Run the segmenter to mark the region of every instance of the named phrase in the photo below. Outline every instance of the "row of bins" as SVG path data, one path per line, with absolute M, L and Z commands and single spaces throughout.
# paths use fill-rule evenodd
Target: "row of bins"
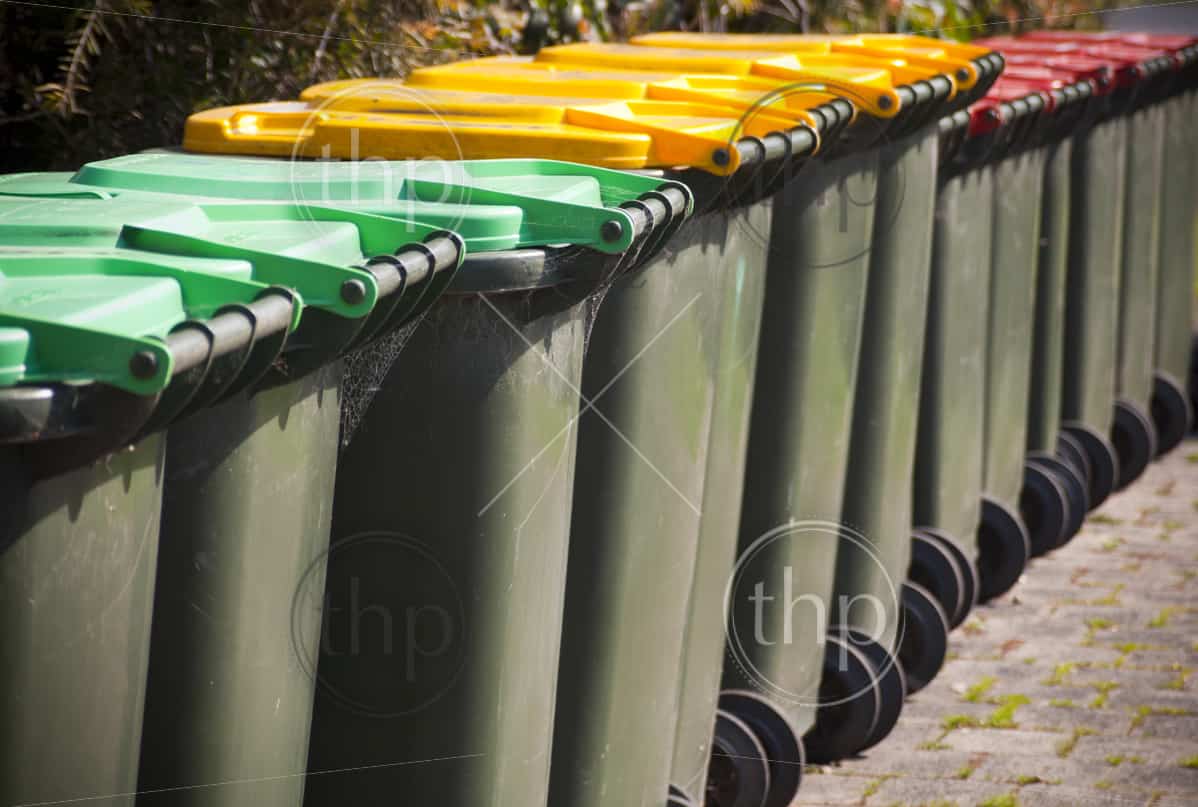
M 14 803 L 83 798 L 178 804 L 710 805 L 783 807 L 795 798 L 804 764 L 850 757 L 880 742 L 897 723 L 904 700 L 938 674 L 952 626 L 1016 584 L 1030 558 L 1065 545 L 1090 511 L 1184 437 L 1193 243 L 1194 41 L 1177 37 L 1045 34 L 964 45 L 908 36 L 644 35 L 628 45 L 581 44 L 425 68 L 405 79 L 317 84 L 296 100 L 201 111 L 189 119 L 182 148 L 91 163 L 75 173 L 0 176 L 0 315 L 3 494 L 0 618 L 19 649 L 2 666 L 0 795 Z

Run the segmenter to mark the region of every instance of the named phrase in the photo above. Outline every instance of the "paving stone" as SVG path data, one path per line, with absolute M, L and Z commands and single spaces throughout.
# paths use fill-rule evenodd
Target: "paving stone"
M 907 703 L 896 731 L 875 748 L 807 780 L 797 805 L 864 804 L 871 807 L 944 803 L 973 807 L 991 797 L 1013 792 L 1021 805 L 1148 805 L 1170 807 L 1198 804 L 1198 771 L 1182 764 L 1198 760 L 1198 511 L 1198 464 L 1185 461 L 1186 454 L 1198 454 L 1198 442 L 1191 442 L 1150 468 L 1137 484 L 1110 499 L 1071 544 L 1031 564 L 1014 590 L 973 612 L 965 626 L 950 637 L 950 657 L 939 677 Z M 1014 710 L 1015 729 L 960 728 L 944 733 L 943 720 L 957 714 L 985 722 L 997 707 L 993 700 L 1023 694 L 1030 701 Z M 994 681 L 976 703 L 964 700 L 969 689 L 990 678 Z M 1142 705 L 1155 710 L 1132 725 Z M 1051 705 L 1071 700 L 1075 709 Z M 1070 753 L 1061 758 L 1056 750 L 1067 745 Z M 1094 701 L 1105 688 L 1105 703 Z
M 820 773 L 809 771 L 804 774 L 798 799 L 793 803 L 796 807 L 800 805 L 848 805 L 861 803 L 867 789 L 876 777 L 844 775 L 838 775 L 826 772 Z
M 1135 736 L 1187 740 L 1198 737 L 1198 713 L 1185 716 L 1161 715 L 1151 715 L 1144 720 L 1141 725 L 1131 731 L 1131 735 Z
M 1036 732 L 1013 729 L 956 729 L 942 741 L 952 749 L 959 751 L 994 753 L 1029 753 L 1050 755 L 1055 753 L 1055 748 L 1063 735 L 1055 732 Z
M 995 783 L 938 779 L 934 780 L 918 779 L 914 777 L 901 777 L 887 780 L 879 785 L 875 793 L 864 802 L 869 807 L 887 807 L 898 804 L 913 805 L 932 803 L 942 804 L 946 802 L 964 807 L 970 807 L 1017 789 L 1010 785 Z

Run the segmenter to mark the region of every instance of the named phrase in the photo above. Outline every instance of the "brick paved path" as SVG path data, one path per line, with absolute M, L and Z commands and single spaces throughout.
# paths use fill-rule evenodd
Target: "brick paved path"
M 890 737 L 858 759 L 807 771 L 797 805 L 865 805 L 869 807 L 995 807 L 1077 805 L 1147 805 L 1169 807 L 1198 804 L 1198 674 L 1198 607 L 1198 442 L 1190 441 L 1151 468 L 1129 490 L 1110 498 L 1069 545 L 1029 567 L 1020 583 L 1008 595 L 977 609 L 950 640 L 950 661 L 931 685 L 907 702 L 902 719 Z

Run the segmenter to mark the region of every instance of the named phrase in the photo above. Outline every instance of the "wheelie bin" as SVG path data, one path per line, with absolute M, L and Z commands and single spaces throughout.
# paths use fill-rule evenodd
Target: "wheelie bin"
M 675 726 L 678 664 L 699 524 L 704 468 L 711 431 L 721 314 L 741 305 L 739 295 L 749 275 L 760 272 L 764 207 L 757 205 L 740 218 L 712 210 L 675 235 L 671 251 L 639 271 L 603 284 L 598 293 L 603 299 L 590 334 L 581 387 L 588 413 L 581 419 L 578 458 L 561 460 L 576 469 L 560 670 L 557 683 L 556 733 L 550 795 L 528 785 L 548 764 L 547 747 L 540 755 L 497 750 L 491 755 L 525 767 L 522 779 L 509 776 L 488 788 L 478 781 L 470 790 L 445 778 L 444 765 L 425 772 L 439 799 L 453 803 L 496 803 L 518 795 L 522 803 L 585 803 L 586 796 L 569 793 L 583 774 L 602 780 L 605 797 L 627 803 L 660 803 L 668 794 L 670 744 L 659 740 Z M 774 172 L 782 161 L 810 152 L 817 138 L 806 126 L 752 140 L 729 141 L 740 113 L 724 111 L 718 134 L 702 137 L 705 153 L 689 159 L 722 174 L 741 166 L 735 182 L 707 179 L 714 198 L 735 188 L 754 162 Z M 637 124 L 634 116 L 619 139 L 643 147 L 641 167 L 651 167 L 678 153 L 667 140 L 678 132 L 657 119 Z M 501 129 L 504 153 L 544 149 L 543 128 L 507 119 Z M 514 742 L 516 732 L 541 733 L 550 719 L 530 721 L 524 708 L 504 710 L 506 732 L 482 724 L 478 732 L 500 733 Z M 398 121 L 386 148 L 405 149 L 402 118 L 416 113 L 371 113 L 373 118 Z M 444 740 L 460 750 L 466 738 L 429 723 L 424 736 Z M 482 564 L 471 583 L 479 587 L 507 586 Z M 481 137 L 457 139 L 467 153 L 487 153 L 488 144 Z M 479 670 L 467 689 L 487 692 L 496 676 Z M 552 672 L 521 677 L 541 691 L 551 692 Z M 528 636 L 556 652 L 556 631 L 541 630 Z M 603 130 L 584 129 L 578 119 L 556 131 L 604 137 Z M 519 520 L 538 498 L 530 495 L 526 506 L 503 510 L 506 519 Z M 476 698 L 451 698 L 467 721 Z M 671 526 L 659 541 L 645 542 L 644 535 L 667 523 Z M 489 644 L 500 654 L 505 637 L 491 629 Z M 621 620 L 620 611 L 642 607 L 635 621 Z M 722 149 L 730 156 L 725 167 L 708 157 Z M 639 663 L 650 654 L 661 662 L 648 669 Z M 610 747 L 607 752 L 591 753 L 600 740 Z M 683 591 L 682 597 L 662 597 L 662 591 Z M 545 98 L 545 109 L 563 108 Z M 573 644 L 587 641 L 584 653 Z
M 1042 92 L 1048 104 L 1036 127 L 1036 135 L 1031 144 L 1042 151 L 1044 164 L 1035 281 L 1030 370 L 1027 387 L 1026 435 L 1023 480 L 1018 509 L 1028 529 L 1032 555 L 1040 555 L 1065 543 L 1079 531 L 1089 506 L 1086 466 L 1080 447 L 1063 436 L 1060 427 L 1062 380 L 1064 372 L 1065 290 L 1068 264 L 1070 193 L 1070 166 L 1072 154 L 1072 134 L 1101 100 L 1096 82 L 1069 71 L 1037 66 L 1007 66 L 1001 83 L 1015 92 Z
M 1158 455 L 1175 447 L 1188 431 L 1193 415 L 1185 390 L 1189 361 L 1192 320 L 1193 238 L 1195 203 L 1188 189 L 1193 172 L 1194 142 L 1191 131 L 1198 40 L 1190 36 L 1120 32 L 1092 33 L 1070 32 L 1035 32 L 1028 36 L 1029 41 L 1100 45 L 1129 45 L 1172 55 L 1175 67 L 1150 99 L 1162 107 L 1164 139 L 1160 191 L 1159 258 L 1153 350 L 1155 357 L 1155 370 L 1149 411 L 1156 431 Z M 1133 137 L 1131 160 L 1151 160 L 1152 153 L 1136 156 Z
M 293 205 L 205 205 L 179 200 L 123 198 L 87 193 L 0 199 L 8 368 L 22 368 L 3 392 L 6 540 L 0 549 L 7 635 L 26 638 L 3 666 L 4 731 L 9 732 L 0 756 L 0 790 L 6 802 L 123 798 L 136 791 L 157 569 L 175 549 L 168 544 L 159 553 L 160 513 L 165 520 L 171 509 L 172 464 L 194 443 L 224 444 L 224 435 L 258 419 L 285 421 L 292 428 L 312 431 L 305 445 L 325 441 L 328 453 L 336 447 L 336 343 L 305 327 L 301 313 L 319 313 L 361 326 L 377 301 L 400 302 L 399 289 L 352 265 L 363 258 L 353 217 L 329 218 L 324 239 L 301 239 Z M 414 291 L 435 287 L 461 257 L 457 241 L 391 222 L 376 225 L 376 233 L 396 233 L 394 262 L 410 270 Z M 331 470 L 289 474 L 288 493 L 327 501 L 331 492 Z M 278 445 L 282 422 L 245 437 L 246 443 Z M 190 483 L 200 476 L 207 454 L 194 456 Z M 418 296 L 404 295 L 396 314 L 407 315 Z M 180 535 L 169 519 L 161 525 L 167 539 Z M 305 735 L 311 687 L 300 724 L 293 727 Z M 307 619 L 300 625 L 314 637 L 320 620 Z M 303 533 L 287 534 L 286 539 L 309 547 Z M 257 489 L 262 481 L 246 477 L 240 485 Z M 224 415 L 215 427 L 208 417 L 213 410 Z M 292 686 L 281 685 L 278 695 L 292 697 Z M 346 283 L 361 293 L 346 299 Z M 328 540 L 312 527 L 312 541 Z
M 939 55 L 900 75 L 913 83 L 902 86 L 904 121 L 884 132 L 873 132 L 879 163 L 872 232 L 864 234 L 862 248 L 868 278 L 861 346 L 861 370 L 853 406 L 851 444 L 846 444 L 848 485 L 844 488 L 844 509 L 837 519 L 856 533 L 829 541 L 836 564 L 835 589 L 831 567 L 813 574 L 810 589 L 805 575 L 797 589 L 808 594 L 826 592 L 826 601 L 840 602 L 824 685 L 827 690 L 854 686 L 849 679 L 879 678 L 877 696 L 866 710 L 838 704 L 825 708 L 807 739 L 816 759 L 848 756 L 882 739 L 894 724 L 906 692 L 895 640 L 907 636 L 905 663 L 915 669 L 920 682 L 935 672 L 944 656 L 945 621 L 932 597 L 918 585 L 905 582 L 911 557 L 911 471 L 931 232 L 938 116 L 962 106 L 981 93 L 998 72 L 988 57 L 979 67 L 967 62 L 953 65 Z M 634 39 L 639 44 L 722 51 L 760 47 L 793 54 L 813 45 L 841 43 L 797 36 L 659 34 Z M 889 604 L 878 614 L 862 614 L 843 605 L 867 601 Z M 810 267 L 812 290 L 832 283 L 826 267 Z M 830 395 L 810 381 L 800 391 L 818 403 Z M 823 446 L 810 443 L 804 446 L 813 459 Z M 860 49 L 848 63 L 869 62 Z M 900 611 L 907 618 L 908 630 L 899 631 Z M 793 412 L 775 398 L 768 406 Z M 848 657 L 838 648 L 845 642 L 853 646 Z M 806 253 L 792 259 L 801 266 Z M 801 548 L 809 557 L 813 543 Z M 903 388 L 914 376 L 914 387 Z
M 599 195 L 618 197 L 629 192 L 625 174 L 613 174 L 609 182 L 603 183 L 604 174 L 579 166 L 533 162 L 490 164 L 463 164 L 444 170 L 442 166 L 419 165 L 413 177 L 387 165 L 369 164 L 362 168 L 348 164 L 298 166 L 278 161 L 188 157 L 184 155 L 154 155 L 154 165 L 147 169 L 143 160 L 130 171 L 128 163 L 137 163 L 143 154 L 126 161 L 124 172 L 112 162 L 91 167 L 90 178 L 103 181 L 107 189 L 162 186 L 165 175 L 190 187 L 204 186 L 207 192 L 226 196 L 247 195 L 286 197 L 290 195 L 319 194 L 331 204 L 351 202 L 356 210 L 371 209 L 382 213 L 415 212 L 457 219 L 462 230 L 478 235 L 477 241 L 493 248 L 531 243 L 566 243 L 573 240 L 598 246 L 607 251 L 621 251 L 636 241 L 637 230 L 644 230 L 645 220 L 599 206 Z M 458 375 L 475 372 L 480 366 L 481 347 L 492 342 L 508 345 L 505 350 L 518 356 L 523 352 L 504 340 L 503 318 L 521 323 L 521 332 L 529 337 L 559 334 L 555 360 L 570 360 L 573 337 L 581 333 L 581 319 L 576 310 L 579 302 L 566 293 L 571 284 L 577 285 L 588 263 L 577 250 L 560 250 L 553 269 L 543 266 L 536 250 L 525 249 L 491 254 L 486 265 L 477 261 L 467 269 L 477 275 L 471 280 L 486 297 L 471 294 L 462 300 L 486 299 L 494 308 L 466 305 L 440 304 L 430 317 L 451 317 L 437 327 L 450 333 L 438 333 L 433 345 L 422 348 L 420 361 L 413 369 L 429 376 L 446 363 L 447 350 L 476 354 L 471 361 L 453 364 Z M 283 636 L 292 638 L 303 652 L 298 664 L 292 664 L 307 683 L 309 704 L 316 643 L 314 635 L 293 635 L 287 629 L 289 611 L 293 629 L 301 618 L 305 621 L 323 595 L 323 557 L 295 572 L 303 578 L 289 580 L 290 589 L 283 598 Z M 562 424 L 548 416 L 555 411 L 550 403 L 570 398 L 569 391 L 553 390 L 547 403 L 533 385 L 537 368 L 527 365 L 522 372 L 531 374 L 522 385 L 515 383 L 519 376 L 497 364 L 494 371 L 481 377 L 488 383 L 500 382 L 521 396 L 510 404 L 517 413 L 516 403 L 525 403 L 545 420 L 545 429 Z M 434 404 L 439 407 L 448 407 L 461 416 L 457 422 L 446 421 L 444 430 L 461 430 L 473 411 L 476 420 L 491 412 L 480 412 L 476 389 L 466 392 L 466 386 L 450 384 Z M 406 190 L 426 195 L 431 188 L 441 194 L 446 188 L 446 174 L 456 173 L 456 181 L 472 183 L 464 188 L 473 204 L 469 207 L 457 206 L 457 213 L 436 209 L 439 203 L 405 200 Z M 249 699 L 252 694 L 245 685 L 225 686 L 229 690 L 195 699 L 208 709 L 236 706 L 238 697 Z M 336 543 L 329 559 L 335 572 L 356 568 L 363 558 L 353 556 L 362 548 L 353 542 L 348 546 Z M 345 670 L 322 668 L 319 682 L 326 692 L 344 692 Z M 394 346 L 384 344 L 379 355 L 367 355 L 366 360 L 382 366 L 385 375 Z M 232 662 L 225 658 L 207 658 L 205 667 L 209 674 L 225 672 Z M 345 637 L 343 626 L 326 620 L 326 635 L 339 642 Z M 549 297 L 533 305 L 525 290 L 543 285 Z M 538 186 L 542 190 L 539 199 L 505 192 L 503 188 L 519 188 L 526 191 Z M 302 771 L 307 734 L 305 729 L 298 741 L 299 762 L 290 761 Z M 381 376 L 373 381 L 381 387 L 384 401 L 395 395 Z M 212 768 L 213 761 L 207 759 L 208 769 L 204 771 L 205 781 L 223 781 Z M 342 479 L 355 468 L 364 473 L 365 467 L 344 461 L 340 471 Z M 439 450 L 444 456 L 451 440 L 447 437 L 423 451 Z M 505 493 L 506 497 L 529 494 L 523 482 Z M 631 177 L 634 187 L 655 188 L 659 183 Z M 386 180 L 394 180 L 389 193 L 400 195 L 398 201 L 374 195 L 387 191 Z M 289 786 L 295 787 L 286 803 L 293 803 L 300 796 L 294 777 L 288 777 Z M 205 590 L 221 592 L 214 574 L 208 575 Z M 421 486 L 433 483 L 411 480 L 403 487 L 421 492 Z M 453 289 L 463 294 L 471 289 L 461 285 L 467 279 L 459 276 Z M 415 445 L 403 455 L 411 460 L 423 457 Z M 319 746 L 322 711 L 318 711 L 315 743 Z M 460 343 L 451 336 L 464 327 L 467 337 Z M 372 433 L 377 438 L 387 431 L 375 421 Z M 413 337 L 413 348 L 426 341 L 419 330 Z M 437 465 L 430 459 L 420 464 L 424 473 Z M 162 709 L 162 717 L 180 718 L 172 709 Z M 195 730 L 196 716 L 190 713 L 186 728 Z M 548 436 L 529 428 L 529 440 Z M 562 170 L 579 169 L 586 175 L 567 175 Z M 370 612 L 391 602 L 377 603 L 368 603 Z M 544 477 L 546 470 L 542 466 L 529 476 Z M 551 521 L 555 511 L 560 522 L 562 509 L 549 508 Z M 435 432 L 430 424 L 421 433 L 423 438 Z M 346 402 L 351 409 L 363 405 L 359 400 Z M 403 507 L 413 512 L 418 509 L 405 500 Z M 440 187 L 421 177 L 437 177 Z M 492 328 L 501 328 L 499 337 L 489 333 Z M 270 709 L 278 709 L 275 698 L 270 698 Z M 434 370 L 422 369 L 424 362 L 431 362 Z M 418 546 L 412 550 L 417 561 L 421 557 Z M 273 654 L 261 654 L 258 660 L 274 658 Z M 378 548 L 378 542 L 368 542 L 368 549 Z M 668 219 L 656 211 L 658 223 Z M 572 440 L 562 440 L 566 448 L 572 448 Z M 400 179 L 405 179 L 410 188 L 399 185 Z M 276 746 L 287 744 L 275 736 Z M 360 478 L 355 483 L 356 487 L 366 486 Z M 289 648 L 284 661 L 296 652 Z M 486 207 L 500 202 L 508 207 Z M 383 550 L 394 549 L 394 544 L 386 544 Z M 345 457 L 354 456 L 352 445 Z M 395 574 L 393 568 L 388 573 L 394 582 Z M 532 366 L 533 356 L 523 360 Z M 341 534 L 335 519 L 335 535 Z M 267 670 L 268 675 L 278 674 L 278 670 Z M 476 423 L 474 437 L 480 437 Z M 347 387 L 347 396 L 356 393 Z M 266 790 L 261 784 L 250 787 Z M 246 677 L 242 670 L 238 682 Z M 577 366 L 578 355 L 571 362 Z M 405 359 L 398 364 L 412 364 Z M 469 489 L 459 483 L 458 489 Z

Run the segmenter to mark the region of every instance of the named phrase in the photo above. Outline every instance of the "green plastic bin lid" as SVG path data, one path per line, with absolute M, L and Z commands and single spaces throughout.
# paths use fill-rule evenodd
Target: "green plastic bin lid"
M 374 256 L 389 254 L 398 247 L 425 239 L 437 231 L 431 226 L 356 210 L 279 202 L 248 202 L 218 199 L 195 202 L 137 197 L 104 199 L 0 197 L 0 246 L 64 246 L 102 248 L 123 247 L 198 258 L 227 258 L 248 260 L 254 267 L 254 280 L 295 289 L 306 305 L 319 307 L 349 319 L 368 315 L 380 296 L 375 277 L 360 266 Z M 345 294 L 346 281 L 357 281 L 362 287 L 353 295 Z
M 446 161 L 302 161 L 155 151 L 91 163 L 74 173 L 0 175 L 0 196 L 37 196 L 109 198 L 142 194 L 284 202 L 351 210 L 383 217 L 394 216 L 459 233 L 471 252 L 568 243 L 614 254 L 629 249 L 634 235 L 629 215 L 616 207 L 658 189 L 659 179 L 558 161 L 536 160 Z
M 347 324 L 370 316 L 382 299 L 419 283 L 437 285 L 438 294 L 449 281 L 437 279 L 443 269 L 459 265 L 463 254 L 454 241 L 437 253 L 421 243 L 450 239 L 429 225 L 352 210 L 281 202 L 189 201 L 133 195 L 128 198 L 0 197 L 0 327 L 6 328 L 2 383 L 96 380 L 143 396 L 164 390 L 176 373 L 298 327 L 303 306 L 318 308 Z M 201 344 L 182 336 L 172 349 L 174 328 L 187 321 L 210 321 L 234 305 L 243 307 L 242 325 L 229 318 L 208 328 L 213 337 Z M 413 268 L 410 285 L 395 266 L 371 267 L 380 257 L 409 271 L 396 254 L 415 244 L 426 254 L 404 252 Z
M 0 387 L 39 382 L 101 382 L 141 395 L 155 394 L 165 388 L 177 368 L 166 341 L 173 328 L 186 321 L 212 318 L 221 309 L 234 304 L 250 305 L 269 292 L 271 287 L 252 280 L 253 268 L 247 260 L 152 254 L 130 249 L 68 246 L 48 247 L 0 246 Z M 288 331 L 298 325 L 299 299 L 292 297 Z

